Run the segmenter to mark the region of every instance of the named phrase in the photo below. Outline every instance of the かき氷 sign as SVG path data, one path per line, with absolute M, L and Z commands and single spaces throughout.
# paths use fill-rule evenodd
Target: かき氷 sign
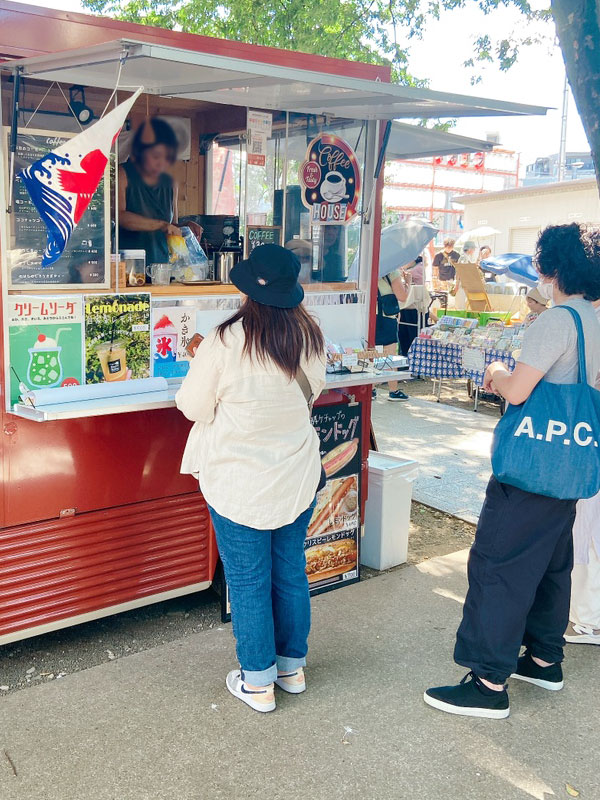
M 305 159 L 299 170 L 299 178 L 302 188 L 302 201 L 311 212 L 311 220 L 312 224 L 335 225 L 345 225 L 356 215 L 360 194 L 360 168 L 354 152 L 348 143 L 339 137 L 331 134 L 321 134 L 310 142 Z

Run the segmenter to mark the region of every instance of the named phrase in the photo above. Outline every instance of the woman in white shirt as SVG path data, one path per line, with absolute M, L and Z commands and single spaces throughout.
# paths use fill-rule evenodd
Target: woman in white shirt
M 591 644 L 600 645 L 600 493 L 591 498 L 577 502 L 577 512 L 573 530 L 575 563 L 573 569 L 569 625 L 565 634 L 565 641 L 574 644 Z M 600 300 L 594 303 L 596 314 L 600 321 Z M 596 378 L 596 388 L 600 390 L 600 371 Z
M 241 670 L 230 671 L 226 683 L 230 692 L 257 711 L 275 710 L 274 683 L 291 694 L 305 690 L 304 672 L 310 623 L 309 589 L 305 569 L 304 543 L 321 474 L 318 436 L 311 424 L 307 396 L 318 397 L 325 385 L 324 338 L 316 322 L 301 305 L 305 293 L 298 281 L 300 262 L 294 253 L 276 245 L 262 245 L 231 271 L 231 279 L 245 296 L 240 309 L 201 342 L 176 398 L 177 406 L 194 424 L 184 453 L 182 472 L 195 474 L 210 510 L 230 595 L 233 627 Z

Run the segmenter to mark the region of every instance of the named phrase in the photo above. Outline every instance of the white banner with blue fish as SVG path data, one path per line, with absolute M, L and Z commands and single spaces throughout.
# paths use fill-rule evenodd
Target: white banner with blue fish
M 86 210 L 104 174 L 112 147 L 135 101 L 141 92 L 141 87 L 129 98 L 90 127 L 42 157 L 20 172 L 18 177 L 22 180 L 47 229 L 47 240 L 41 267 L 49 267 L 60 258 L 73 232 Z

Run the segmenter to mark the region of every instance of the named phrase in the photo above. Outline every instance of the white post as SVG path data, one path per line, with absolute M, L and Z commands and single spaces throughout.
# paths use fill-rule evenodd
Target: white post
M 566 158 L 566 148 L 567 130 L 568 114 L 569 92 L 569 86 L 566 72 L 565 77 L 563 92 L 562 117 L 561 122 L 561 129 L 559 155 L 558 168 L 558 182 L 565 180 Z

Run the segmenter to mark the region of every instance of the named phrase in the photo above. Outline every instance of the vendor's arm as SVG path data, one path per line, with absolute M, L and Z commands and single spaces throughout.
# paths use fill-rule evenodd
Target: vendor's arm
M 195 357 L 191 360 L 189 371 L 176 395 L 175 401 L 178 408 L 190 421 L 208 424 L 213 421 L 217 404 L 218 390 L 221 374 L 224 347 L 218 334 L 214 331 L 198 345 Z
M 161 231 L 167 234 L 181 235 L 180 230 L 174 225 L 167 221 L 148 218 L 136 213 L 128 211 L 126 203 L 127 177 L 125 170 L 120 166 L 119 171 L 119 225 L 128 230 L 135 231 L 154 232 Z

